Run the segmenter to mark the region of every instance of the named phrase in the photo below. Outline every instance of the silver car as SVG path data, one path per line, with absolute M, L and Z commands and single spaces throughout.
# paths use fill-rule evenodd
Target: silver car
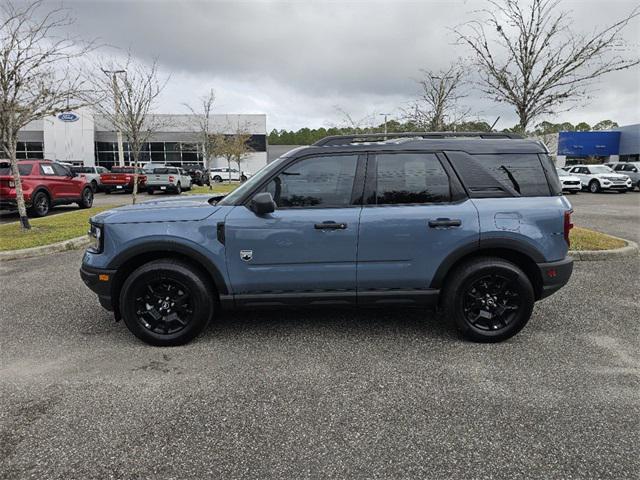
M 616 163 L 607 163 L 606 165 L 608 166 L 617 173 L 623 174 L 628 176 L 631 180 L 633 185 L 632 189 L 636 186 L 640 191 L 640 162 L 618 162 Z

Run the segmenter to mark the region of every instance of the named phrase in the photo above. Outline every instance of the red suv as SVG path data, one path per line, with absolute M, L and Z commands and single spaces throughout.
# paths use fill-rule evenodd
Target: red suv
M 58 163 L 46 160 L 20 160 L 18 165 L 25 200 L 30 216 L 41 217 L 46 216 L 52 206 L 76 203 L 82 208 L 90 208 L 93 203 L 93 192 L 85 177 L 77 175 L 65 166 Z M 16 208 L 16 194 L 14 181 L 10 169 L 10 163 L 6 160 L 0 160 L 0 208 Z

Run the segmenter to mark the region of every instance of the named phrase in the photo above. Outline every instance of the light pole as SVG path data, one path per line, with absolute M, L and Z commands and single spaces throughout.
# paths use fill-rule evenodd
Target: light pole
M 112 81 L 112 86 L 114 98 L 115 108 L 115 113 L 116 123 L 119 123 L 120 109 L 120 102 L 119 93 L 116 74 L 126 74 L 126 70 L 104 70 L 103 68 L 103 72 L 108 75 L 111 75 Z M 115 125 L 116 129 L 118 148 L 118 162 L 119 166 L 124 166 L 124 158 L 123 139 L 121 130 L 119 125 Z
M 387 117 L 392 114 L 388 113 L 380 113 L 379 115 L 383 116 L 384 118 L 384 139 L 387 140 Z

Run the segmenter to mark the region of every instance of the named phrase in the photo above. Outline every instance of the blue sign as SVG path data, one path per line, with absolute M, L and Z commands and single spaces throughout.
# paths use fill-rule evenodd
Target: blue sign
M 559 132 L 558 145 L 558 154 L 561 155 L 579 157 L 616 155 L 619 153 L 620 131 L 588 131 L 586 132 Z
M 64 112 L 66 113 L 61 113 L 56 117 L 60 120 L 64 122 L 73 122 L 78 121 L 80 117 L 76 114 L 71 112 Z

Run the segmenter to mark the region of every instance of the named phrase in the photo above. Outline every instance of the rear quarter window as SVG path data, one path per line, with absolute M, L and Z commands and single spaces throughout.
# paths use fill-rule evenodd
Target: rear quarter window
M 495 178 L 504 184 L 510 186 L 522 196 L 530 197 L 537 196 L 549 196 L 551 192 L 549 186 L 545 172 L 538 154 L 475 154 L 471 156 L 487 171 Z
M 18 168 L 20 176 L 26 176 L 31 175 L 33 164 L 18 164 Z M 11 174 L 10 164 L 5 164 L 3 163 L 0 167 L 0 176 L 10 176 Z

